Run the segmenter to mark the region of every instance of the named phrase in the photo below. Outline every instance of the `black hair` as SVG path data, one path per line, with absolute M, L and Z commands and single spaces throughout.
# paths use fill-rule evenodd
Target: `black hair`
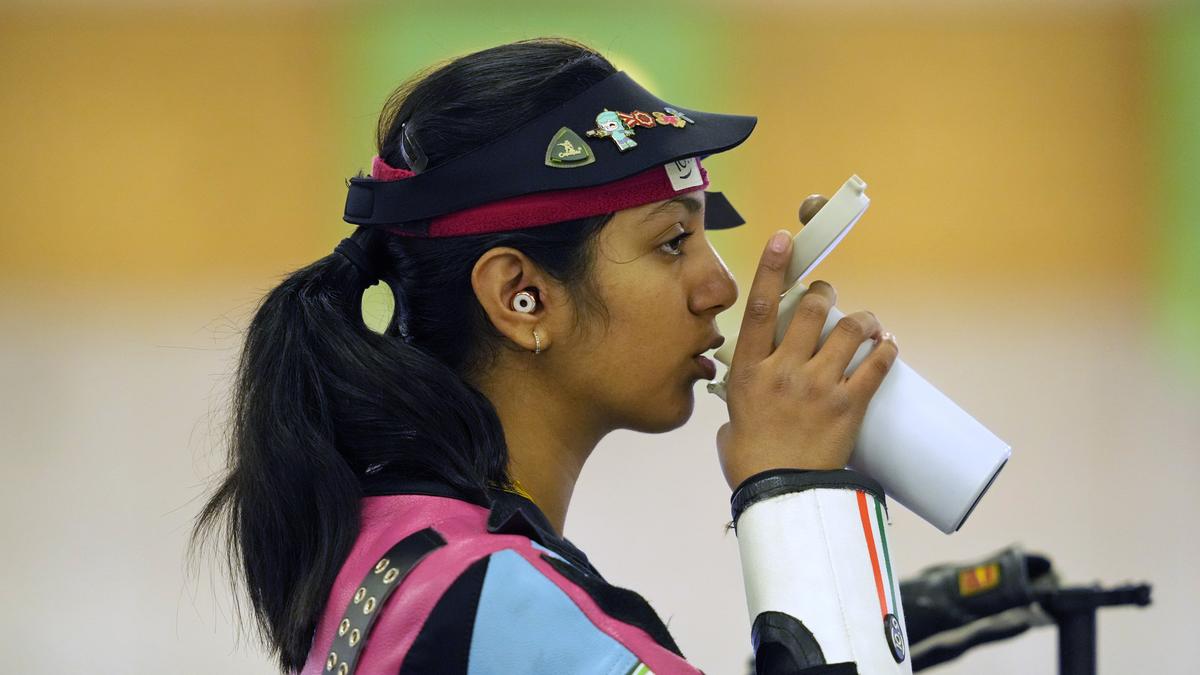
M 261 637 L 284 672 L 302 668 L 333 583 L 359 532 L 359 504 L 365 480 L 381 470 L 445 482 L 467 494 L 486 494 L 488 486 L 510 486 L 506 440 L 494 406 L 470 381 L 489 366 L 499 349 L 519 349 L 493 327 L 470 285 L 470 270 L 484 251 L 497 246 L 516 247 L 568 291 L 578 307 L 575 318 L 606 314 L 591 278 L 596 236 L 612 217 L 608 214 L 517 231 L 435 239 L 399 236 L 361 227 L 352 234 L 397 295 L 394 316 L 381 334 L 365 326 L 361 312 L 362 294 L 372 281 L 341 254 L 332 253 L 294 272 L 263 298 L 249 325 L 234 378 L 227 472 L 198 516 L 193 533 L 193 547 L 212 537 L 225 547 L 234 584 L 244 584 Z M 422 172 L 484 144 L 615 72 L 611 62 L 583 44 L 562 38 L 537 38 L 489 48 L 434 66 L 404 82 L 385 103 L 378 128 L 378 154 L 391 166 Z

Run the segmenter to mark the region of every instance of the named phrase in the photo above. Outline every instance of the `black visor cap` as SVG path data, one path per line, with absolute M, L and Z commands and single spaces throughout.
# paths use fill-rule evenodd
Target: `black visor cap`
M 702 158 L 735 148 L 747 139 L 757 123 L 757 117 L 699 111 L 663 101 L 639 85 L 622 70 L 510 132 L 470 152 L 411 177 L 393 181 L 379 181 L 369 178 L 351 178 L 344 219 L 352 224 L 394 226 L 430 218 L 508 198 L 545 191 L 600 186 L 676 160 L 697 156 Z M 588 138 L 587 131 L 596 128 L 596 116 L 604 110 L 651 113 L 669 108 L 692 121 L 681 127 L 666 125 L 636 129 L 636 146 L 621 151 L 612 138 Z M 582 166 L 556 167 L 545 164 L 547 146 L 564 126 L 585 140 L 595 160 Z M 706 192 L 706 229 L 726 229 L 744 222 L 721 192 Z

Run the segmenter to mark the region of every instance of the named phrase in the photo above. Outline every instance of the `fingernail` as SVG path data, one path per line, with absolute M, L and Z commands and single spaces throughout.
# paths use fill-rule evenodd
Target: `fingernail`
M 891 341 L 898 346 L 898 341 L 893 333 L 885 331 L 881 334 L 881 339 Z
M 791 238 L 790 233 L 786 230 L 780 230 L 775 234 L 770 243 L 771 250 L 778 253 L 782 252 L 786 249 L 788 242 Z

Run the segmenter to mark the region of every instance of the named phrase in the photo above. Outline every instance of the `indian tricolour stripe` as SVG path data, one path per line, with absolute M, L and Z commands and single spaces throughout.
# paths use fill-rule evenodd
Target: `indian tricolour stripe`
M 869 495 L 863 491 L 856 491 L 857 500 L 866 548 L 869 555 L 881 611 L 881 615 L 900 614 L 896 599 L 895 584 L 886 537 L 885 518 L 881 504 L 873 495 Z M 869 506 L 868 501 L 874 503 Z
M 643 663 L 639 662 L 629 671 L 627 675 L 654 675 L 650 668 Z

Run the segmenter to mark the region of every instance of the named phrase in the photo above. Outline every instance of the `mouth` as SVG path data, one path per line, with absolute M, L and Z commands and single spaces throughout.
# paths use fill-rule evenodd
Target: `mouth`
M 725 337 L 717 334 L 703 350 L 693 355 L 696 356 L 701 356 L 705 353 L 716 349 L 723 345 L 725 341 Z
M 693 360 L 697 365 L 700 372 L 703 378 L 710 381 L 715 379 L 716 375 L 716 368 L 715 363 L 704 355 L 704 353 L 718 348 L 725 342 L 725 338 L 720 335 L 716 335 L 709 343 L 703 351 L 694 355 Z

